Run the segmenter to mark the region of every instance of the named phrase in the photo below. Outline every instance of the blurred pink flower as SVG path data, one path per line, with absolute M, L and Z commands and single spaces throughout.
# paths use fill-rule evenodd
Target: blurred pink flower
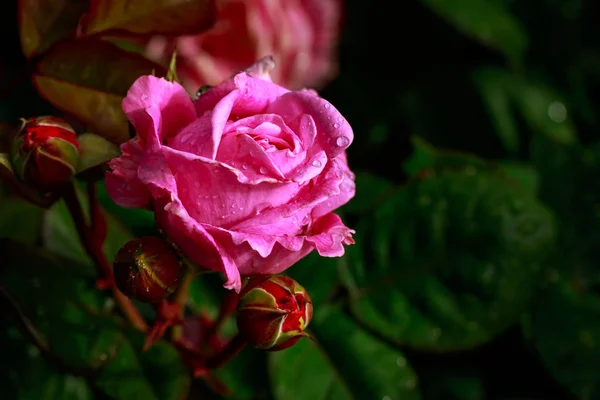
M 147 47 L 148 57 L 167 64 L 176 46 L 178 53 L 177 66 L 179 77 L 188 92 L 193 93 L 203 85 L 215 85 L 258 59 L 269 55 L 273 56 L 278 67 L 272 76 L 273 82 L 291 89 L 298 89 L 306 87 L 320 88 L 337 74 L 337 46 L 341 17 L 341 0 L 217 0 L 217 20 L 213 28 L 199 35 L 181 36 L 174 39 L 158 36 L 152 38 Z

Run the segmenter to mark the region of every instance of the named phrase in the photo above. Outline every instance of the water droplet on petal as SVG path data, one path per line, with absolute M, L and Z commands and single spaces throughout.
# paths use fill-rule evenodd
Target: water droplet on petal
M 265 174 L 267 173 L 267 169 L 264 167 L 260 167 L 259 171 L 260 171 L 261 174 Z
M 248 166 L 244 164 L 243 166 L 242 164 L 242 169 L 245 170 L 249 169 L 248 168 Z
M 336 140 L 336 145 L 339 147 L 347 147 L 350 141 L 347 137 L 343 136 L 339 136 Z
M 330 104 L 328 103 L 327 102 L 324 106 L 325 109 L 329 109 L 330 108 Z
M 148 99 L 148 95 L 147 94 L 143 94 L 142 96 L 142 100 L 147 100 Z
M 341 126 L 337 123 L 334 123 L 333 126 L 334 129 L 337 129 Z
M 321 161 L 316 159 L 312 161 L 311 165 L 317 168 L 320 168 L 322 165 Z

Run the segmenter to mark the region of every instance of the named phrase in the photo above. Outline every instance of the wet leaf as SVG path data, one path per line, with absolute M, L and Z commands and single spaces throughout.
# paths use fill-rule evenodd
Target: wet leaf
M 89 127 L 92 132 L 118 145 L 129 139 L 127 119 L 121 108 L 121 103 L 129 88 L 138 77 L 154 73 L 158 76 L 164 76 L 167 70 L 137 54 L 126 51 L 109 42 L 91 39 L 62 43 L 52 48 L 39 63 L 33 77 L 33 81 L 40 95 L 57 107 L 73 115 Z
M 305 338 L 289 349 L 269 354 L 269 367 L 273 392 L 276 399 L 295 400 L 318 400 L 333 399 L 337 400 L 356 399 L 420 399 L 417 377 L 403 354 L 365 332 L 337 308 L 322 309 L 321 317 L 315 320 L 310 326 L 316 339 L 316 344 Z M 300 386 L 298 382 L 311 382 Z
M 377 209 L 371 218 L 363 220 L 356 228 L 356 245 L 350 247 L 342 265 L 344 281 L 352 296 L 351 309 L 356 318 L 391 341 L 421 349 L 444 351 L 471 348 L 486 342 L 518 320 L 528 305 L 541 268 L 549 254 L 554 238 L 554 222 L 549 212 L 526 191 L 504 176 L 492 172 L 468 170 L 439 172 L 410 183 Z
M 83 23 L 83 31 L 89 35 L 127 34 L 156 34 L 173 35 L 194 34 L 199 33 L 209 28 L 214 20 L 214 0 L 131 0 L 127 1 L 111 0 L 95 0 L 90 2 L 90 8 Z

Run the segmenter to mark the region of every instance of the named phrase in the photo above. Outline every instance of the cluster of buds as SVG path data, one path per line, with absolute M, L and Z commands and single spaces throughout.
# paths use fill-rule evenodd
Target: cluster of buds
M 248 343 L 259 349 L 274 351 L 286 349 L 296 343 L 300 338 L 309 336 L 305 331 L 313 315 L 312 301 L 306 290 L 291 277 L 279 276 L 259 276 L 250 278 L 240 293 L 237 314 L 237 325 L 240 333 Z
M 76 172 L 76 168 L 79 160 L 80 150 L 76 134 L 72 127 L 62 119 L 50 116 L 43 116 L 24 120 L 20 130 L 13 142 L 11 153 L 11 162 L 14 172 L 21 181 L 43 191 L 50 191 L 55 190 L 71 181 Z
M 126 295 L 143 302 L 157 303 L 163 300 L 177 288 L 182 275 L 183 269 L 180 261 L 172 246 L 158 237 L 145 237 L 135 239 L 127 243 L 118 251 L 113 264 L 115 283 L 118 289 Z

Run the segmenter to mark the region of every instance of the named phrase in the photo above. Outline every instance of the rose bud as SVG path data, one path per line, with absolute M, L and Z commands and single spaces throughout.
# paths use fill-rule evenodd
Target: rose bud
M 258 276 L 250 279 L 240 294 L 237 316 L 237 324 L 240 334 L 252 345 L 256 348 L 273 351 L 283 350 L 295 344 L 302 336 L 310 336 L 304 332 L 312 317 L 313 312 L 312 301 L 306 290 L 294 280 L 286 276 Z
M 182 274 L 182 266 L 173 248 L 162 239 L 155 237 L 143 237 L 128 242 L 118 251 L 113 264 L 115 282 L 119 290 L 128 296 L 144 302 L 155 303 L 162 300 L 176 289 Z
M 23 120 L 23 124 L 13 143 L 11 160 L 13 168 L 20 180 L 43 191 L 52 191 L 69 182 L 75 175 L 80 153 L 79 145 L 75 131 L 65 120 L 50 116 L 43 116 Z

